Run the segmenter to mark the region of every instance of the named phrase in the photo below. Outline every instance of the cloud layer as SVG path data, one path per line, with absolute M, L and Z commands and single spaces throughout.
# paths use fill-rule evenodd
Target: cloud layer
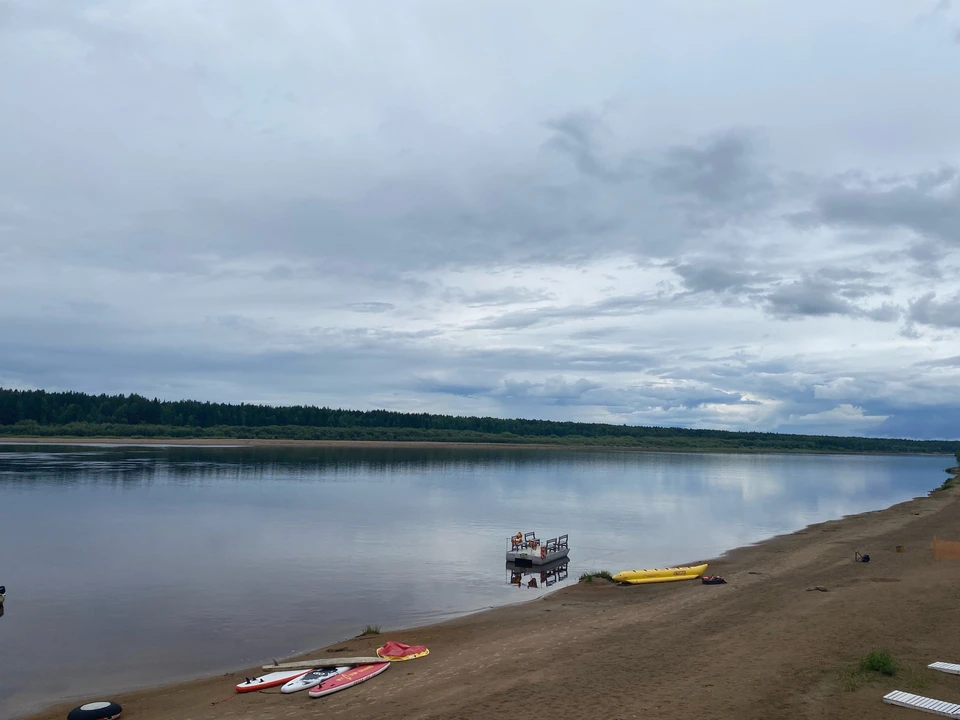
M 551 3 L 549 11 L 505 2 L 319 3 L 268 8 L 257 2 L 94 2 L 0 1 L 0 91 L 16 101 L 0 122 L 0 385 L 256 402 L 285 402 L 662 425 L 921 437 L 960 437 L 960 135 L 959 9 L 946 1 L 918 7 L 889 0 L 770 9 L 758 0 L 738 0 L 713 9 L 694 2 Z

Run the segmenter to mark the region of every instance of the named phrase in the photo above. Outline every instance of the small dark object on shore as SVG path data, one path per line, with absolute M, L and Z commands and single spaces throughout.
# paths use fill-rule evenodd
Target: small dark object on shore
M 724 578 L 720 576 L 704 576 L 701 579 L 703 584 L 708 585 L 723 584 L 727 584 Z
M 748 571 L 748 574 L 753 575 L 762 575 L 763 573 L 755 571 Z
M 870 561 L 870 557 L 869 554 L 865 554 L 861 555 L 859 552 L 855 551 L 855 559 L 854 557 L 855 562 L 863 562 L 865 563 Z
M 67 715 L 67 720 L 111 720 L 120 716 L 122 711 L 121 706 L 115 702 L 111 701 L 98 701 L 85 704 L 74 709 Z
M 808 591 L 813 591 L 828 592 L 828 588 L 827 588 L 823 586 L 815 586 L 813 587 L 809 587 L 805 589 Z

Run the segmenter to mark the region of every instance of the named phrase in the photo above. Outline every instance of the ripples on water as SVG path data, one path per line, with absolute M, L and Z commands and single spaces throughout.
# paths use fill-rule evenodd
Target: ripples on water
M 0 582 L 9 588 L 5 612 L 0 621 L 0 717 L 11 717 L 49 701 L 154 684 L 256 664 L 356 635 L 364 625 L 410 626 L 537 595 L 573 582 L 586 570 L 657 566 L 695 560 L 815 522 L 882 507 L 925 493 L 943 480 L 944 458 L 891 456 L 736 455 L 460 448 L 227 448 L 223 447 L 0 445 Z M 506 537 L 533 529 L 543 538 L 569 532 L 571 549 L 567 577 L 513 584 L 504 560 Z

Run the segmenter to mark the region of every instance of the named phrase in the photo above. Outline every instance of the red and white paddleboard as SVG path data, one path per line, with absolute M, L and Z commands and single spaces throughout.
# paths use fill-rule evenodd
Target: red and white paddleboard
M 315 698 L 327 695 L 354 686 L 380 674 L 389 667 L 390 662 L 379 663 L 355 666 L 330 678 L 326 679 L 318 685 L 308 691 L 309 696 Z
M 274 672 L 255 678 L 248 678 L 243 682 L 236 685 L 237 692 L 247 692 L 259 690 L 285 684 L 289 681 L 307 673 L 312 671 L 309 669 L 300 669 L 298 670 L 291 670 Z

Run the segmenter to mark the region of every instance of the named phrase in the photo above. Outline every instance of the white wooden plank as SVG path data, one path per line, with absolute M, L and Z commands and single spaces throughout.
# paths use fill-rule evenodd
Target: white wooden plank
M 926 667 L 936 670 L 947 673 L 960 675 L 960 664 L 941 662 L 938 661 L 930 664 Z
M 893 691 L 882 697 L 885 703 L 905 708 L 914 709 L 944 717 L 960 720 L 960 705 L 944 701 L 899 691 Z
M 309 669 L 347 665 L 355 666 L 357 665 L 374 664 L 386 662 L 383 658 L 377 657 L 328 657 L 318 659 L 281 663 L 274 665 L 263 665 L 262 670 Z

